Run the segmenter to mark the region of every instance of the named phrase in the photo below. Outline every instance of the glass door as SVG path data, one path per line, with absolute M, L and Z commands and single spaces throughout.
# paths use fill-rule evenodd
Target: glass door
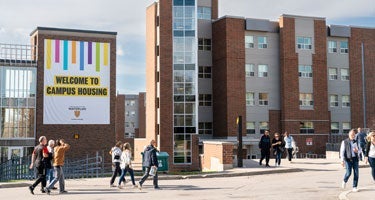
M 13 159 L 19 159 L 23 157 L 23 147 L 9 147 L 8 152 L 8 160 Z

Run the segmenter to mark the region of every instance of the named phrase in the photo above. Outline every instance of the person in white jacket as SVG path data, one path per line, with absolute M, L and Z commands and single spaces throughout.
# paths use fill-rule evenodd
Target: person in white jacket
M 134 172 L 132 168 L 132 162 L 131 164 L 132 157 L 131 146 L 129 143 L 125 143 L 123 146 L 120 164 L 121 171 L 122 171 L 118 186 L 121 190 L 121 182 L 126 179 L 125 178 L 126 173 L 129 172 L 133 186 L 134 189 L 136 185 L 134 178 Z

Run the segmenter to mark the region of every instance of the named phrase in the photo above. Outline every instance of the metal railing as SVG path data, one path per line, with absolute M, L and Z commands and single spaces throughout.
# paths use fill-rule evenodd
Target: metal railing
M 96 155 L 91 157 L 88 155 L 83 159 L 77 159 L 73 160 L 69 159 L 66 160 L 63 168 L 65 178 L 69 179 L 84 178 L 102 177 L 111 173 L 112 170 L 111 165 L 113 164 L 104 162 L 104 153 L 96 152 Z M 35 170 L 30 170 L 29 168 L 31 160 L 31 156 L 26 156 L 21 158 L 14 158 L 5 162 L 0 165 L 0 181 L 21 180 L 30 180 L 36 178 Z
M 0 43 L 0 61 L 2 64 L 11 65 L 18 65 L 22 64 L 23 65 L 27 65 L 36 66 L 36 62 L 38 57 L 38 49 L 36 45 L 28 45 L 12 44 L 8 44 Z

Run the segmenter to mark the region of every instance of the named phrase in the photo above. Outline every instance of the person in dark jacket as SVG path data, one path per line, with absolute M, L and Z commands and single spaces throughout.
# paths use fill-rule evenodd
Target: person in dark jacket
M 34 148 L 34 149 L 31 162 L 30 169 L 34 169 L 32 168 L 35 167 L 37 171 L 37 180 L 30 186 L 29 187 L 30 193 L 34 195 L 34 190 L 36 186 L 41 182 L 42 186 L 41 192 L 44 193 L 43 189 L 46 185 L 46 170 L 44 160 L 48 158 L 48 150 L 46 146 L 47 142 L 47 138 L 45 136 L 41 136 L 39 139 L 40 144 Z
M 361 151 L 359 153 L 359 159 L 362 161 L 364 159 L 366 143 L 366 139 L 367 135 L 363 130 L 364 129 L 359 128 L 358 127 L 356 136 L 355 138 L 359 145 L 360 145 Z
M 156 152 L 157 154 L 157 149 L 155 148 L 156 144 L 156 142 L 157 141 L 153 140 L 149 143 L 151 144 L 145 148 L 143 156 L 143 165 L 145 168 L 145 173 L 137 185 L 139 189 L 142 189 L 142 186 L 143 184 L 147 179 L 150 174 L 150 170 L 153 168 L 158 168 L 158 162 Z M 153 181 L 154 189 L 160 189 L 158 185 L 158 178 L 157 171 L 153 177 Z
M 353 192 L 358 192 L 357 185 L 358 185 L 359 173 L 359 161 L 358 154 L 360 151 L 360 147 L 356 140 L 355 141 L 356 132 L 355 134 L 355 129 L 353 129 L 349 131 L 348 138 L 342 141 L 341 145 L 340 150 L 341 165 L 346 168 L 346 172 L 342 183 L 342 188 L 345 189 L 346 185 L 347 182 L 351 175 L 353 169 L 354 174 L 353 181 Z
M 285 149 L 285 144 L 283 140 L 280 136 L 280 134 L 276 132 L 274 135 L 274 138 L 272 140 L 272 146 L 275 157 L 275 166 L 280 166 L 281 162 L 281 157 Z
M 259 162 L 259 165 L 262 165 L 262 162 L 265 157 L 266 160 L 266 167 L 270 167 L 269 164 L 270 152 L 271 144 L 271 140 L 269 135 L 269 131 L 267 130 L 266 130 L 261 138 L 259 143 L 259 147 L 261 151 L 261 158 Z

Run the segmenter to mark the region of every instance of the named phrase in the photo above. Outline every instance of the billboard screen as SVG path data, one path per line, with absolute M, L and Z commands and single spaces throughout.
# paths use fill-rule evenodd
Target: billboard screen
M 106 43 L 79 41 L 60 40 L 44 39 L 44 101 L 43 120 L 44 124 L 110 124 L 110 44 Z

